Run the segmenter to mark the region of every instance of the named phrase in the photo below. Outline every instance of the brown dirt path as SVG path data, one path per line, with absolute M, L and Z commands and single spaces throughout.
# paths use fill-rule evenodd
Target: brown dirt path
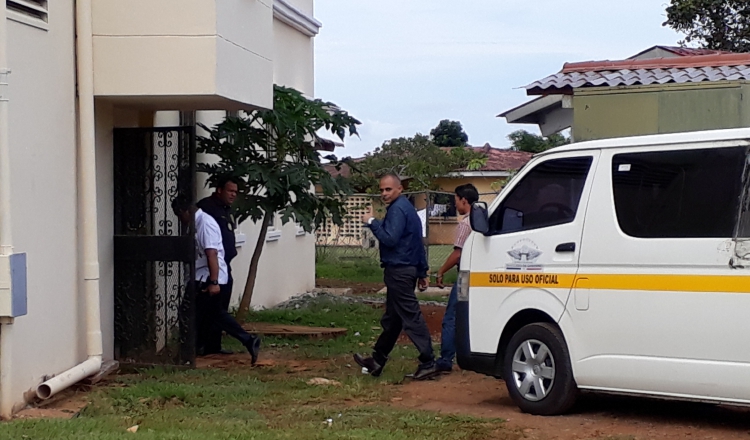
M 750 409 L 725 407 L 705 404 L 598 395 L 583 395 L 571 414 L 555 417 L 540 417 L 521 413 L 511 400 L 502 381 L 470 372 L 455 371 L 451 374 L 428 382 L 410 382 L 402 386 L 398 397 L 394 398 L 394 404 L 403 407 L 479 417 L 507 419 L 509 428 L 522 432 L 525 438 L 569 440 L 578 439 L 696 439 L 750 439 Z

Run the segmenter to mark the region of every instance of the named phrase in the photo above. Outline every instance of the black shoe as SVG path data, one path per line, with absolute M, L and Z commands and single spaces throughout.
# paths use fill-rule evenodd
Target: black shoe
M 420 364 L 416 372 L 414 373 L 413 378 L 415 380 L 424 380 L 432 378 L 440 374 L 441 370 L 440 369 L 435 361 L 431 361 L 429 362 Z
M 256 335 L 250 334 L 251 338 L 248 342 L 244 344 L 251 356 L 251 364 L 255 364 L 257 361 L 260 349 L 261 343 L 261 339 Z
M 354 360 L 358 365 L 367 369 L 369 374 L 374 377 L 377 377 L 381 375 L 383 367 L 371 357 L 366 358 L 358 354 L 354 354 Z
M 453 365 L 450 363 L 437 361 L 436 363 L 437 365 L 438 371 L 442 373 L 448 373 L 452 372 Z

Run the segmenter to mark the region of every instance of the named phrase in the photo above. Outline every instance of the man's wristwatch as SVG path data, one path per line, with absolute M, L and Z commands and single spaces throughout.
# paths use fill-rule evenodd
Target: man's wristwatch
M 211 279 L 207 280 L 207 284 L 212 285 L 219 285 L 219 284 L 218 280 L 209 280 Z

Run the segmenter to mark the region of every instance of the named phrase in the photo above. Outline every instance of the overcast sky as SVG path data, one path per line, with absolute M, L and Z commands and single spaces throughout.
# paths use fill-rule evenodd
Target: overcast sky
M 316 40 L 316 96 L 339 105 L 362 121 L 361 139 L 347 139 L 345 149 L 336 149 L 339 156 L 360 156 L 394 137 L 411 136 L 418 132 L 426 134 L 442 119 L 460 120 L 473 146 L 487 142 L 497 147 L 508 147 L 507 134 L 518 128 L 539 132 L 533 125 L 509 125 L 495 116 L 530 99 L 520 87 L 560 70 L 564 62 L 625 58 L 654 45 L 675 45 L 681 36 L 662 26 L 668 1 L 662 0 L 372 0 L 315 0 L 316 18 L 324 24 Z

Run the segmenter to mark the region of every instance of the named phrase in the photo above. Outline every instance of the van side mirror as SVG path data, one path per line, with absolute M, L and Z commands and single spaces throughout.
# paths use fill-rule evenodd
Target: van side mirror
M 473 230 L 482 234 L 485 235 L 489 232 L 489 226 L 488 207 L 485 202 L 478 201 L 473 204 L 472 205 L 470 213 L 470 222 L 472 230 Z

